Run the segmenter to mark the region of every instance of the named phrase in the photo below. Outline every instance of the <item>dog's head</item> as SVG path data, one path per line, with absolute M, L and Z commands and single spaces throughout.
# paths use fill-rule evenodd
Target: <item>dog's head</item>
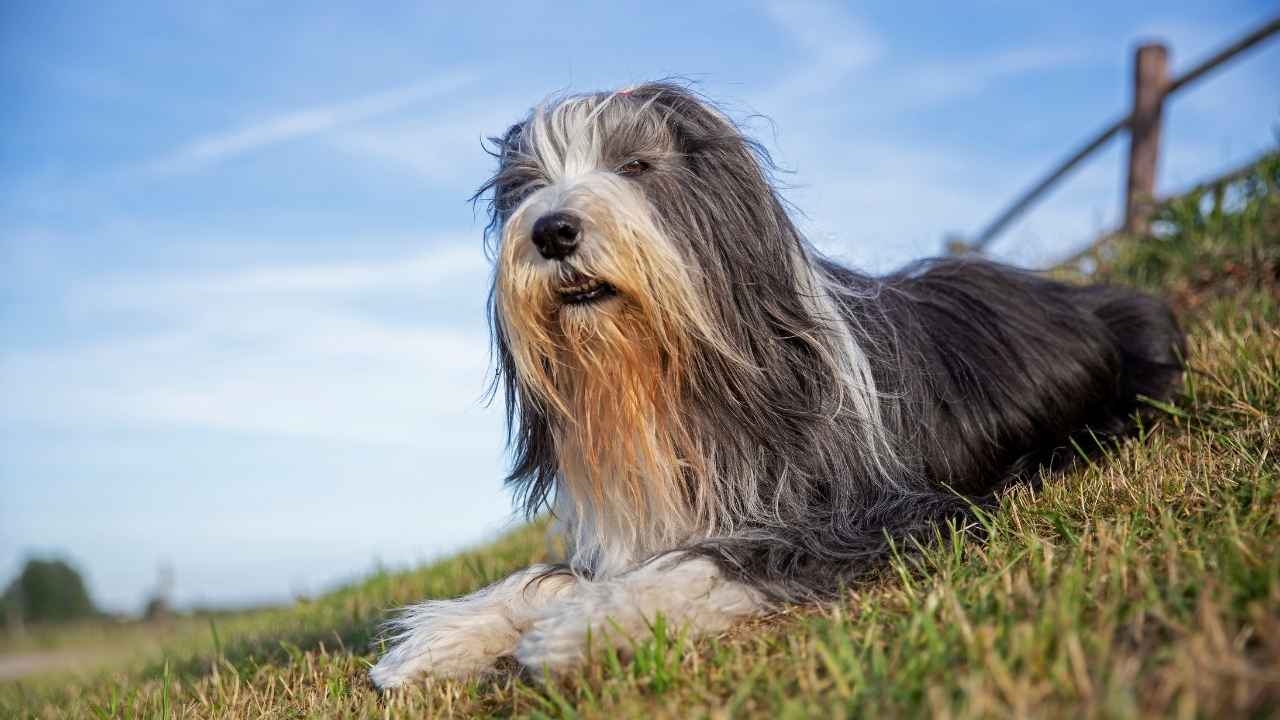
M 673 526 L 712 514 L 714 464 L 727 449 L 710 436 L 747 423 L 753 404 L 768 405 L 774 389 L 803 369 L 796 366 L 824 352 L 813 347 L 815 287 L 807 250 L 770 181 L 768 155 L 712 105 L 686 87 L 656 82 L 617 92 L 569 96 L 542 103 L 494 143 L 500 168 L 477 196 L 489 194 L 496 270 L 491 305 L 499 374 L 505 385 L 518 454 L 511 478 L 527 490 L 531 508 L 566 482 L 580 513 L 614 525 L 644 526 L 638 515 L 671 519 Z M 614 527 L 599 530 L 613 535 L 627 531 Z M 759 452 L 744 441 L 743 453 Z
M 725 313 L 752 274 L 786 277 L 796 249 L 795 242 L 779 242 L 778 224 L 790 225 L 766 175 L 767 156 L 718 110 L 687 88 L 658 82 L 616 92 L 572 96 L 542 103 L 495 143 L 500 169 L 481 191 L 492 190 L 492 236 L 496 241 L 497 269 L 494 292 L 495 319 L 522 379 L 551 406 L 561 405 L 554 372 L 567 363 L 579 374 L 595 361 L 616 365 L 620 357 L 632 356 L 637 342 L 662 349 L 667 363 L 683 361 L 696 343 L 734 356 L 734 339 L 726 336 Z

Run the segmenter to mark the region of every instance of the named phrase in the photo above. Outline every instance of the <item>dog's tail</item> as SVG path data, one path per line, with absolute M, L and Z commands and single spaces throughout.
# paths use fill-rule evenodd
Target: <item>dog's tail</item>
M 1185 336 L 1167 304 L 1148 295 L 1127 288 L 1110 286 L 1088 286 L 1073 289 L 1082 307 L 1098 318 L 1109 330 L 1112 342 L 1121 355 L 1122 365 L 1115 407 L 1107 409 L 1112 423 L 1123 423 L 1135 413 L 1143 410 L 1142 398 L 1160 401 L 1169 400 L 1180 387 L 1187 352 Z M 1108 431 L 1122 431 L 1124 427 L 1107 427 Z

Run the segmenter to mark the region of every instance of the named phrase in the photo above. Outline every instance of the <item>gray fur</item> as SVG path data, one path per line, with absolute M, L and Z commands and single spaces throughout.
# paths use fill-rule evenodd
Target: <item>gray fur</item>
M 1039 478 L 1039 468 L 1060 466 L 1073 439 L 1124 431 L 1141 395 L 1164 397 L 1174 391 L 1181 370 L 1182 336 L 1164 305 L 1128 290 L 1072 287 L 980 260 L 934 260 L 880 279 L 863 275 L 822 257 L 798 232 L 771 180 L 769 156 L 711 104 L 686 87 L 658 82 L 618 92 L 550 100 L 494 142 L 500 169 L 476 196 L 490 193 L 493 242 L 516 242 L 506 225 L 531 197 L 575 172 L 602 172 L 639 157 L 649 170 L 628 182 L 695 275 L 698 292 L 719 332 L 716 338 L 692 337 L 696 360 L 678 388 L 680 412 L 709 460 L 714 498 L 697 497 L 707 486 L 689 483 L 686 500 L 715 506 L 715 522 L 697 527 L 673 547 L 646 550 L 691 553 L 711 558 L 729 575 L 781 601 L 830 596 L 884 562 L 892 541 L 927 538 L 946 521 L 965 522 L 1012 480 Z M 531 515 L 549 506 L 563 479 L 553 411 L 530 392 L 511 357 L 507 327 L 500 308 L 492 303 L 496 377 L 507 407 L 514 464 L 508 480 Z M 604 571 L 587 563 L 579 572 Z

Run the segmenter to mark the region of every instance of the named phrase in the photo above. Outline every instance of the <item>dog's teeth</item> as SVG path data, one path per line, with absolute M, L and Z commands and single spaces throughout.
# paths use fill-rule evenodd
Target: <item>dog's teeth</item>
M 566 286 L 561 289 L 561 292 L 567 294 L 579 294 L 593 291 L 603 286 L 603 284 L 597 281 L 594 281 L 582 284 Z

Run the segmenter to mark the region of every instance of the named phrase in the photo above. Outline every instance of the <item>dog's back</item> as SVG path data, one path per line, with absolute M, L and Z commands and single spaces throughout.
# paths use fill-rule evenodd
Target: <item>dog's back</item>
M 879 302 L 883 312 L 883 342 L 871 344 L 898 354 L 912 354 L 925 363 L 876 363 L 890 371 L 879 382 L 909 406 L 898 413 L 904 456 L 916 456 L 930 481 L 976 496 L 993 491 L 1014 478 L 1037 479 L 1040 466 L 1057 467 L 1131 427 L 1133 415 L 1144 408 L 1140 398 L 1166 399 L 1176 391 L 1181 375 L 1186 341 L 1167 305 L 1132 289 L 1108 286 L 1079 286 L 1056 282 L 1028 272 L 981 260 L 933 260 L 888 278 Z M 915 373 L 902 374 L 903 367 L 917 367 Z

